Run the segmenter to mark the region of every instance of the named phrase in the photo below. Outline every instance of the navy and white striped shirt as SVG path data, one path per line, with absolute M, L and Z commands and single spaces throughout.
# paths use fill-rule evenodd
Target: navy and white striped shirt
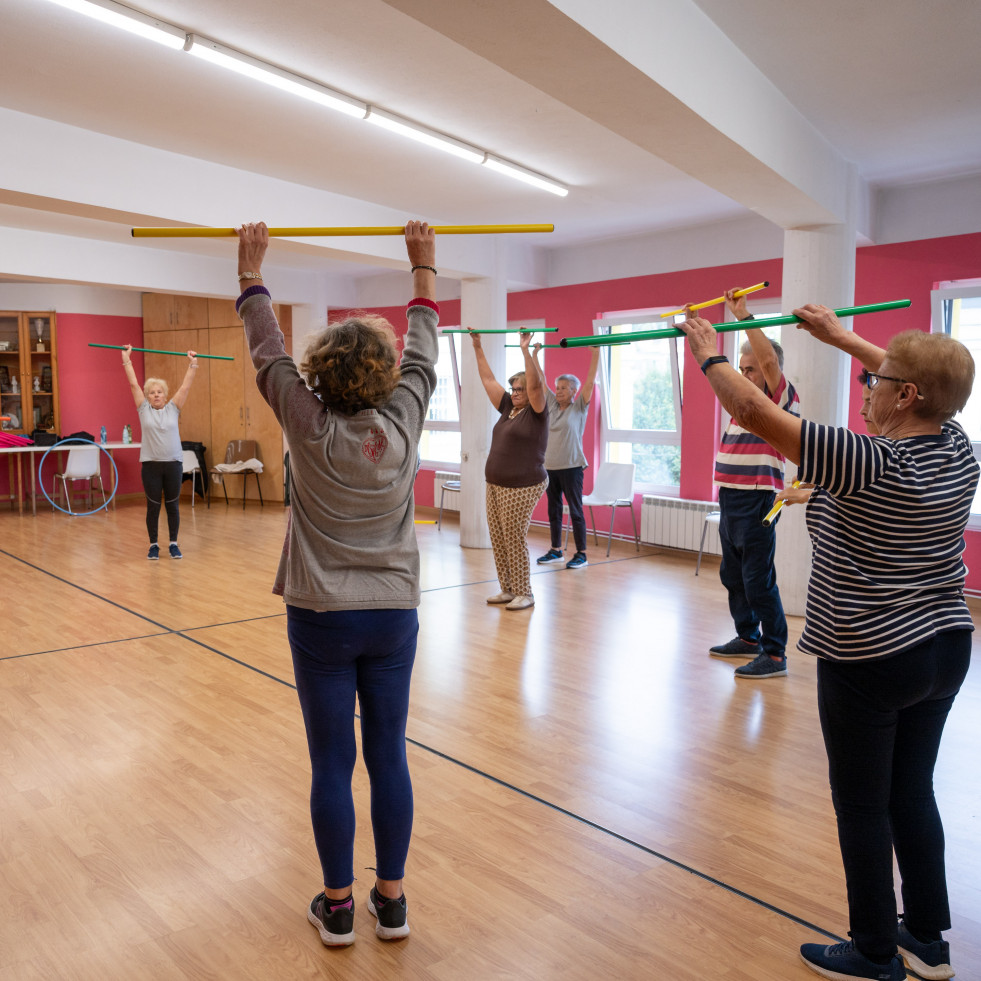
M 963 594 L 966 567 L 963 562 L 964 532 L 980 474 L 966 431 L 954 422 L 943 424 L 942 433 L 896 440 L 857 434 L 845 429 L 803 422 L 799 479 L 818 485 L 807 506 L 806 520 L 814 551 L 800 651 L 834 660 L 882 658 L 900 652 L 947 630 L 974 628 Z

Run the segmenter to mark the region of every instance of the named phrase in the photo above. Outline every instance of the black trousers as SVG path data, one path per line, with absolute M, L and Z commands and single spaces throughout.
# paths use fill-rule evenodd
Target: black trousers
M 170 542 L 177 542 L 180 522 L 179 501 L 183 478 L 183 463 L 179 461 L 143 461 L 141 468 L 141 475 L 147 501 L 146 523 L 150 544 L 157 544 L 159 518 L 161 507 L 161 496 L 163 496 L 166 509 Z
M 950 928 L 944 857 L 944 832 L 933 789 L 933 773 L 947 716 L 969 668 L 972 632 L 955 629 L 891 657 L 865 662 L 818 661 L 818 707 L 829 763 L 829 774 L 848 895 L 850 933 L 858 948 L 868 957 L 884 959 L 896 954 L 897 914 L 893 878 L 893 851 L 900 871 L 905 920 L 912 932 L 937 933 Z
M 586 526 L 582 506 L 584 467 L 556 470 L 548 470 L 548 487 L 546 492 L 551 540 L 551 548 L 562 550 L 563 507 L 562 502 L 563 495 L 568 506 L 576 551 L 586 552 Z

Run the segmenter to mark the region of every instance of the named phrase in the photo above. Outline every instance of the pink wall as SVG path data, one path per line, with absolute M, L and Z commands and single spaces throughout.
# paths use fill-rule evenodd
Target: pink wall
M 106 425 L 109 441 L 120 441 L 124 424 L 131 423 L 135 439 L 139 439 L 139 428 L 135 406 L 121 367 L 121 352 L 89 347 L 89 342 L 124 345 L 143 346 L 142 318 L 59 313 L 57 324 L 58 363 L 61 422 L 59 436 L 63 437 L 77 431 L 87 431 L 98 439 L 102 425 Z M 142 488 L 137 451 L 122 451 L 114 454 L 120 478 L 119 493 L 140 493 Z M 53 455 L 45 463 L 43 475 L 46 489 L 51 493 L 55 469 Z M 0 464 L 0 494 L 8 493 L 8 467 Z M 134 354 L 133 358 L 138 377 L 143 377 L 142 354 Z M 25 468 L 25 482 L 28 488 L 30 479 Z M 33 459 L 36 465 L 42 459 L 38 453 Z

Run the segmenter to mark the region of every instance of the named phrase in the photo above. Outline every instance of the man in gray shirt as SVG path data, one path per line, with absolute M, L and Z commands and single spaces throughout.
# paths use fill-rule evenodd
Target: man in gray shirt
M 581 387 L 577 375 L 561 374 L 555 380 L 555 392 L 546 387 L 546 398 L 549 409 L 549 431 L 545 462 L 549 480 L 547 494 L 551 549 L 537 560 L 538 564 L 556 564 L 564 561 L 562 546 L 563 513 L 562 496 L 568 506 L 576 550 L 574 557 L 566 563 L 566 568 L 575 569 L 588 565 L 586 553 L 586 526 L 582 506 L 584 472 L 587 462 L 583 450 L 583 436 L 600 356 L 600 347 L 593 347 L 585 383 Z M 534 347 L 534 356 L 537 360 L 541 344 Z

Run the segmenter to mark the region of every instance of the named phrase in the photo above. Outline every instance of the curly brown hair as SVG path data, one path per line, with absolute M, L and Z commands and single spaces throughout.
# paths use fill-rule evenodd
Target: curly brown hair
M 311 388 L 328 408 L 350 416 L 364 409 L 380 407 L 388 402 L 400 378 L 399 354 L 395 332 L 386 318 L 365 313 L 360 313 L 329 325 L 311 339 L 300 368 Z

